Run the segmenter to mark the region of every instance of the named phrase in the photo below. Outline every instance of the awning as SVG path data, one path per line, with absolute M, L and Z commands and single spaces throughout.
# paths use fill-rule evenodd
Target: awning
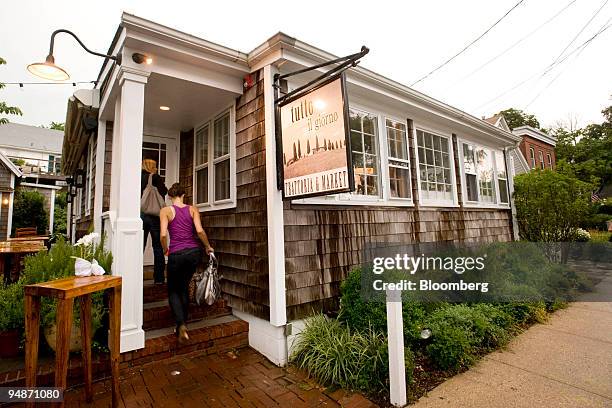
M 62 160 L 61 165 L 63 174 L 69 176 L 74 174 L 86 147 L 89 139 L 96 131 L 97 127 L 98 109 L 82 102 L 76 94 L 86 90 L 80 90 L 70 97 L 68 101 L 63 144 L 62 149 Z

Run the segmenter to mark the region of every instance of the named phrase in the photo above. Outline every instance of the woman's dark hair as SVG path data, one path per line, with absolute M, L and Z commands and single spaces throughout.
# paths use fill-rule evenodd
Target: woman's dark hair
M 173 198 L 182 196 L 186 194 L 185 188 L 179 183 L 174 183 L 170 188 L 168 191 L 168 195 Z

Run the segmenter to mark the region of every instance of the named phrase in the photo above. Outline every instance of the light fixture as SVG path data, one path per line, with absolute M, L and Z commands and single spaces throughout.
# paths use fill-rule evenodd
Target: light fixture
M 66 202 L 67 204 L 71 204 L 73 201 L 73 196 L 70 194 L 66 194 Z
M 76 186 L 74 184 L 70 186 L 69 191 L 69 195 L 73 197 L 76 196 L 77 192 L 76 190 L 77 190 Z
M 431 329 L 427 328 L 425 328 L 421 331 L 420 336 L 421 338 L 425 340 L 430 338 L 432 334 L 432 333 Z
M 4 205 L 8 205 L 9 203 L 9 199 L 5 197 L 2 201 L 3 206 Z
M 140 64 L 144 63 L 148 65 L 152 64 L 153 60 L 153 58 L 144 54 L 138 53 L 133 53 L 132 55 L 132 59 L 135 63 Z
M 33 63 L 27 66 L 28 71 L 34 75 L 47 80 L 60 81 L 66 80 L 70 78 L 69 74 L 62 68 L 56 65 L 53 53 L 55 36 L 59 33 L 66 33 L 74 37 L 84 50 L 91 54 L 113 60 L 119 65 L 121 65 L 121 54 L 114 56 L 99 53 L 89 50 L 77 36 L 71 31 L 64 29 L 60 29 L 53 32 L 51 36 L 49 53 L 46 58 L 45 62 Z
M 169 111 L 170 109 L 170 107 L 166 106 L 160 106 L 159 109 L 163 111 Z
M 85 173 L 83 169 L 78 169 L 75 171 L 74 180 L 74 186 L 77 188 L 83 188 L 85 184 Z

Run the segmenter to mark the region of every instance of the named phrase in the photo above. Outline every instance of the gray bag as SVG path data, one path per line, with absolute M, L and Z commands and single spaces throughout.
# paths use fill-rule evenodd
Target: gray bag
M 209 256 L 209 261 L 205 271 L 203 273 L 201 279 L 197 282 L 197 286 L 195 296 L 197 304 L 200 305 L 203 301 L 209 306 L 215 303 L 221 295 L 221 291 L 219 281 L 219 277 L 217 271 L 217 260 L 212 252 Z
M 153 174 L 149 174 L 148 182 L 145 188 L 141 197 L 141 212 L 148 215 L 155 215 L 159 216 L 161 209 L 165 206 L 165 202 L 159 193 L 157 187 L 153 186 L 152 182 L 152 178 Z

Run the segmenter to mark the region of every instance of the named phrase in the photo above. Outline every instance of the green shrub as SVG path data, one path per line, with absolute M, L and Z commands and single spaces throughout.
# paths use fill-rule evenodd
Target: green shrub
M 24 284 L 33 284 L 73 276 L 75 272 L 74 265 L 75 261 L 74 257 L 80 257 L 90 261 L 94 259 L 110 274 L 112 262 L 112 255 L 104 249 L 104 237 L 102 237 L 101 243 L 97 245 L 92 245 L 85 247 L 73 246 L 61 238 L 54 244 L 48 252 L 42 251 L 34 255 L 25 258 L 22 276 Z M 41 326 L 47 327 L 55 323 L 56 301 L 48 298 L 41 298 Z M 102 318 L 105 312 L 103 306 L 103 292 L 98 292 L 92 295 L 92 326 L 94 331 L 101 326 Z M 78 324 L 79 319 L 78 301 L 74 309 L 74 319 Z
M 23 280 L 5 286 L 0 283 L 0 332 L 17 329 L 23 330 L 24 326 L 24 297 Z
M 600 231 L 607 231 L 607 221 L 612 220 L 612 215 L 599 213 L 589 215 L 582 224 L 583 227 L 587 229 L 594 229 Z
M 543 171 L 534 171 L 516 176 L 514 180 L 515 184 L 514 200 L 516 205 L 519 233 L 522 239 L 537 242 L 565 242 L 572 241 L 575 229 L 580 226 L 589 213 L 590 192 L 593 186 L 574 177 L 548 170 Z
M 432 339 L 430 344 L 426 346 L 426 353 L 434 363 L 441 368 L 455 370 L 471 364 L 479 353 L 495 349 L 506 344 L 509 339 L 508 329 L 513 325 L 514 319 L 499 307 L 487 304 L 479 304 L 472 306 L 458 304 L 439 309 L 433 312 L 427 320 L 428 327 L 432 330 Z
M 323 315 L 316 315 L 306 321 L 305 329 L 297 336 L 294 350 L 291 359 L 298 367 L 305 370 L 324 385 L 333 385 L 348 389 L 358 390 L 373 393 L 384 391 L 388 386 L 388 353 L 386 337 L 381 333 L 370 329 L 364 332 L 353 330 L 338 320 L 327 318 Z M 405 349 L 405 354 L 408 382 L 412 379 L 413 357 L 409 349 Z

